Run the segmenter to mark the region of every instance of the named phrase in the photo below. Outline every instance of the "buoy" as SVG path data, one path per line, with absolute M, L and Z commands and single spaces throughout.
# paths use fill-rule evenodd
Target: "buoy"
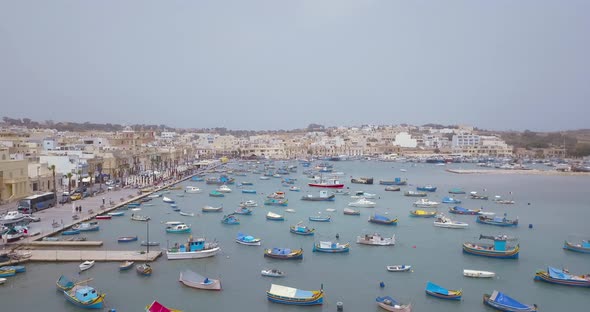
M 530 202 L 527 204 L 530 205 Z
M 338 238 L 340 237 L 338 233 L 336 235 L 336 239 L 340 239 Z
M 385 286 L 384 282 L 382 280 L 380 283 L 380 288 L 384 288 Z
M 343 311 L 343 302 L 338 302 L 336 303 L 337 309 L 337 311 Z
M 412 248 L 416 248 L 416 245 L 413 245 Z
M 529 226 L 529 229 L 531 229 L 533 228 L 533 224 L 529 224 L 528 228 Z

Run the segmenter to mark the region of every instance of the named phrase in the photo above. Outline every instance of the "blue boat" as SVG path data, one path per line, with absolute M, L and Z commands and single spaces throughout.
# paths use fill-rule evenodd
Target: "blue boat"
M 267 293 L 267 299 L 272 302 L 283 304 L 292 305 L 301 305 L 305 306 L 314 305 L 319 305 L 323 304 L 323 298 L 324 294 L 323 289 L 319 290 L 309 291 L 273 284 L 271 284 L 271 289 Z
M 514 226 L 518 226 L 518 219 L 512 220 L 510 220 L 506 218 L 506 214 L 504 214 L 504 217 L 492 217 L 484 215 L 481 215 L 477 216 L 476 221 L 477 223 L 486 224 L 505 227 Z
M 64 290 L 63 292 L 66 299 L 70 302 L 77 306 L 88 309 L 101 309 L 103 306 L 105 294 L 100 294 L 93 288 L 89 286 L 76 285 L 69 290 Z
M 398 218 L 392 219 L 382 215 L 375 214 L 371 216 L 370 217 L 368 221 L 372 223 L 387 225 L 397 225 L 398 221 Z
M 315 231 L 315 229 L 310 228 L 306 226 L 299 224 L 295 225 L 290 227 L 290 232 L 298 235 L 309 236 L 313 236 Z
M 264 202 L 264 205 L 279 206 L 287 206 L 288 204 L 288 200 L 286 199 L 267 198 L 266 198 Z
M 5 271 L 14 270 L 16 274 L 17 273 L 22 273 L 26 272 L 26 270 L 25 266 L 21 265 L 16 265 L 14 266 L 6 266 L 0 267 L 0 271 Z
M 61 275 L 59 279 L 56 282 L 57 289 L 63 291 L 72 289 L 76 284 L 64 275 Z
M 407 185 L 407 180 L 403 180 L 402 182 L 401 178 L 397 177 L 393 180 L 380 180 L 379 183 L 381 185 L 395 185 L 400 186 Z
M 466 194 L 466 193 L 463 189 L 459 188 L 453 188 L 448 191 L 449 194 Z
M 197 182 L 201 182 L 205 180 L 201 177 L 197 176 L 193 176 L 191 179 L 191 181 Z
M 427 284 L 425 291 L 428 295 L 438 298 L 448 300 L 461 300 L 462 294 L 462 290 L 449 290 L 445 288 L 428 281 Z
M 460 204 L 461 202 L 460 200 L 450 197 L 443 197 L 442 201 L 441 202 L 445 204 Z
M 331 220 L 331 216 L 310 216 L 308 217 L 309 221 L 318 222 L 330 222 Z
M 545 270 L 541 270 L 537 271 L 534 280 L 539 281 L 543 281 L 549 283 L 569 286 L 582 287 L 590 287 L 590 275 L 573 275 L 569 273 L 566 269 L 558 269 L 550 266 Z
M 210 198 L 211 197 L 223 197 L 226 196 L 222 193 L 216 190 L 214 190 L 209 193 Z
M 235 214 L 244 215 L 251 215 L 253 210 L 251 208 L 247 207 L 241 207 L 234 211 Z
M 255 194 L 257 193 L 256 190 L 250 189 L 244 189 L 243 188 L 242 193 L 249 194 Z
M 303 257 L 303 249 L 292 249 L 294 250 L 287 248 L 275 248 L 277 247 L 270 249 L 265 249 L 264 254 L 265 257 L 287 260 L 300 259 L 304 258 Z
M 438 188 L 430 185 L 426 185 L 424 186 L 418 186 L 416 187 L 417 191 L 432 192 L 436 192 L 437 189 Z
M 94 231 L 98 231 L 99 229 L 99 223 L 97 222 L 90 222 L 88 223 L 84 222 L 72 227 L 73 230 L 77 230 L 81 232 Z
M 187 225 L 183 223 L 179 223 L 181 224 L 172 224 L 168 226 L 167 225 L 166 232 L 169 233 L 190 233 L 191 231 L 191 225 Z
M 231 225 L 237 225 L 240 223 L 238 219 L 233 214 L 229 214 L 229 215 L 224 216 L 221 221 L 221 223 Z
M 66 230 L 61 233 L 61 235 L 75 235 L 80 234 L 80 230 Z
M 564 244 L 563 248 L 569 250 L 582 253 L 590 253 L 590 241 L 588 240 L 583 240 L 582 242 L 577 244 L 567 241 L 564 242 Z
M 0 270 L 0 277 L 4 278 L 5 277 L 10 277 L 16 275 L 16 271 L 14 270 Z
M 117 241 L 120 243 L 129 242 L 137 241 L 138 239 L 138 237 L 136 236 L 126 236 L 124 237 L 119 237 Z
M 529 305 L 523 304 L 501 292 L 494 290 L 491 295 L 487 294 L 483 294 L 483 303 L 495 309 L 500 311 L 515 312 L 528 312 L 537 311 L 537 304 Z
M 519 245 L 513 246 L 509 246 L 507 243 L 508 240 L 513 240 L 504 235 L 492 236 L 488 236 L 480 235 L 480 239 L 486 239 L 493 240 L 495 244 L 489 244 L 475 243 L 467 242 L 463 244 L 463 252 L 469 254 L 480 256 L 502 259 L 517 259 L 519 255 Z
M 324 241 L 320 241 L 320 242 L 315 243 L 313 248 L 313 252 L 337 253 L 342 253 L 349 252 L 350 247 L 350 243 L 342 244 L 335 242 Z
M 245 181 L 241 182 L 241 185 L 249 185 L 249 186 L 253 185 L 253 182 Z
M 111 212 L 107 213 L 107 215 L 112 216 L 124 216 L 125 212 L 123 211 L 119 211 L 115 212 Z
M 130 208 L 136 208 L 141 206 L 141 202 L 131 202 L 133 203 L 129 203 L 126 205 Z
M 240 244 L 252 246 L 260 246 L 261 244 L 261 239 L 253 237 L 253 236 L 241 233 L 238 233 L 236 238 L 236 242 Z
M 449 208 L 449 212 L 454 214 L 467 215 L 479 215 L 481 211 L 481 209 L 475 210 L 465 208 L 458 206 L 454 206 L 456 207 Z

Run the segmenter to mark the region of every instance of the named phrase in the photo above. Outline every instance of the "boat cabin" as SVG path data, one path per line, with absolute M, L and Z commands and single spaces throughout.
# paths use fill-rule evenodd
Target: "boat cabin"
M 201 238 L 194 240 L 190 238 L 187 244 L 184 244 L 179 247 L 179 252 L 189 252 L 200 251 L 205 249 L 205 240 Z
M 97 292 L 94 288 L 87 286 L 83 286 L 81 287 L 76 289 L 75 293 L 75 297 L 78 301 L 83 302 L 87 302 L 91 301 L 95 299 L 99 296 Z

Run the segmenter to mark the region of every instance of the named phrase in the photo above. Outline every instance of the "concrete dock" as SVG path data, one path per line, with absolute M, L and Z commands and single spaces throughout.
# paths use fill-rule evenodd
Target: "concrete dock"
M 535 175 L 558 176 L 590 176 L 590 173 L 586 172 L 566 172 L 554 170 L 546 170 L 532 169 L 528 170 L 512 169 L 511 170 L 505 169 L 446 169 L 446 171 L 451 173 L 458 174 L 500 174 L 509 175 L 513 174 L 522 175 Z
M 92 260 L 101 262 L 140 261 L 145 261 L 152 262 L 162 255 L 162 250 L 150 251 L 149 254 L 136 251 L 120 251 L 98 250 L 29 250 L 25 252 L 32 254 L 28 261 L 51 262 L 81 261 Z
M 22 244 L 26 246 L 37 247 L 98 247 L 103 245 L 103 241 L 33 241 Z

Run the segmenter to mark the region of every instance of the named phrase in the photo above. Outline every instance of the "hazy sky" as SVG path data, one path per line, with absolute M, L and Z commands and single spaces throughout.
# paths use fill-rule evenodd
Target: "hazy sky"
M 590 0 L 447 1 L 341 0 L 195 1 L 76 1 L 54 0 L 50 1 L 0 0 L 0 116 L 27 117 L 37 120 L 164 124 L 179 127 L 225 127 L 233 129 L 285 129 L 305 127 L 310 123 L 337 125 L 423 123 L 468 124 L 488 129 L 551 130 L 590 127 Z

